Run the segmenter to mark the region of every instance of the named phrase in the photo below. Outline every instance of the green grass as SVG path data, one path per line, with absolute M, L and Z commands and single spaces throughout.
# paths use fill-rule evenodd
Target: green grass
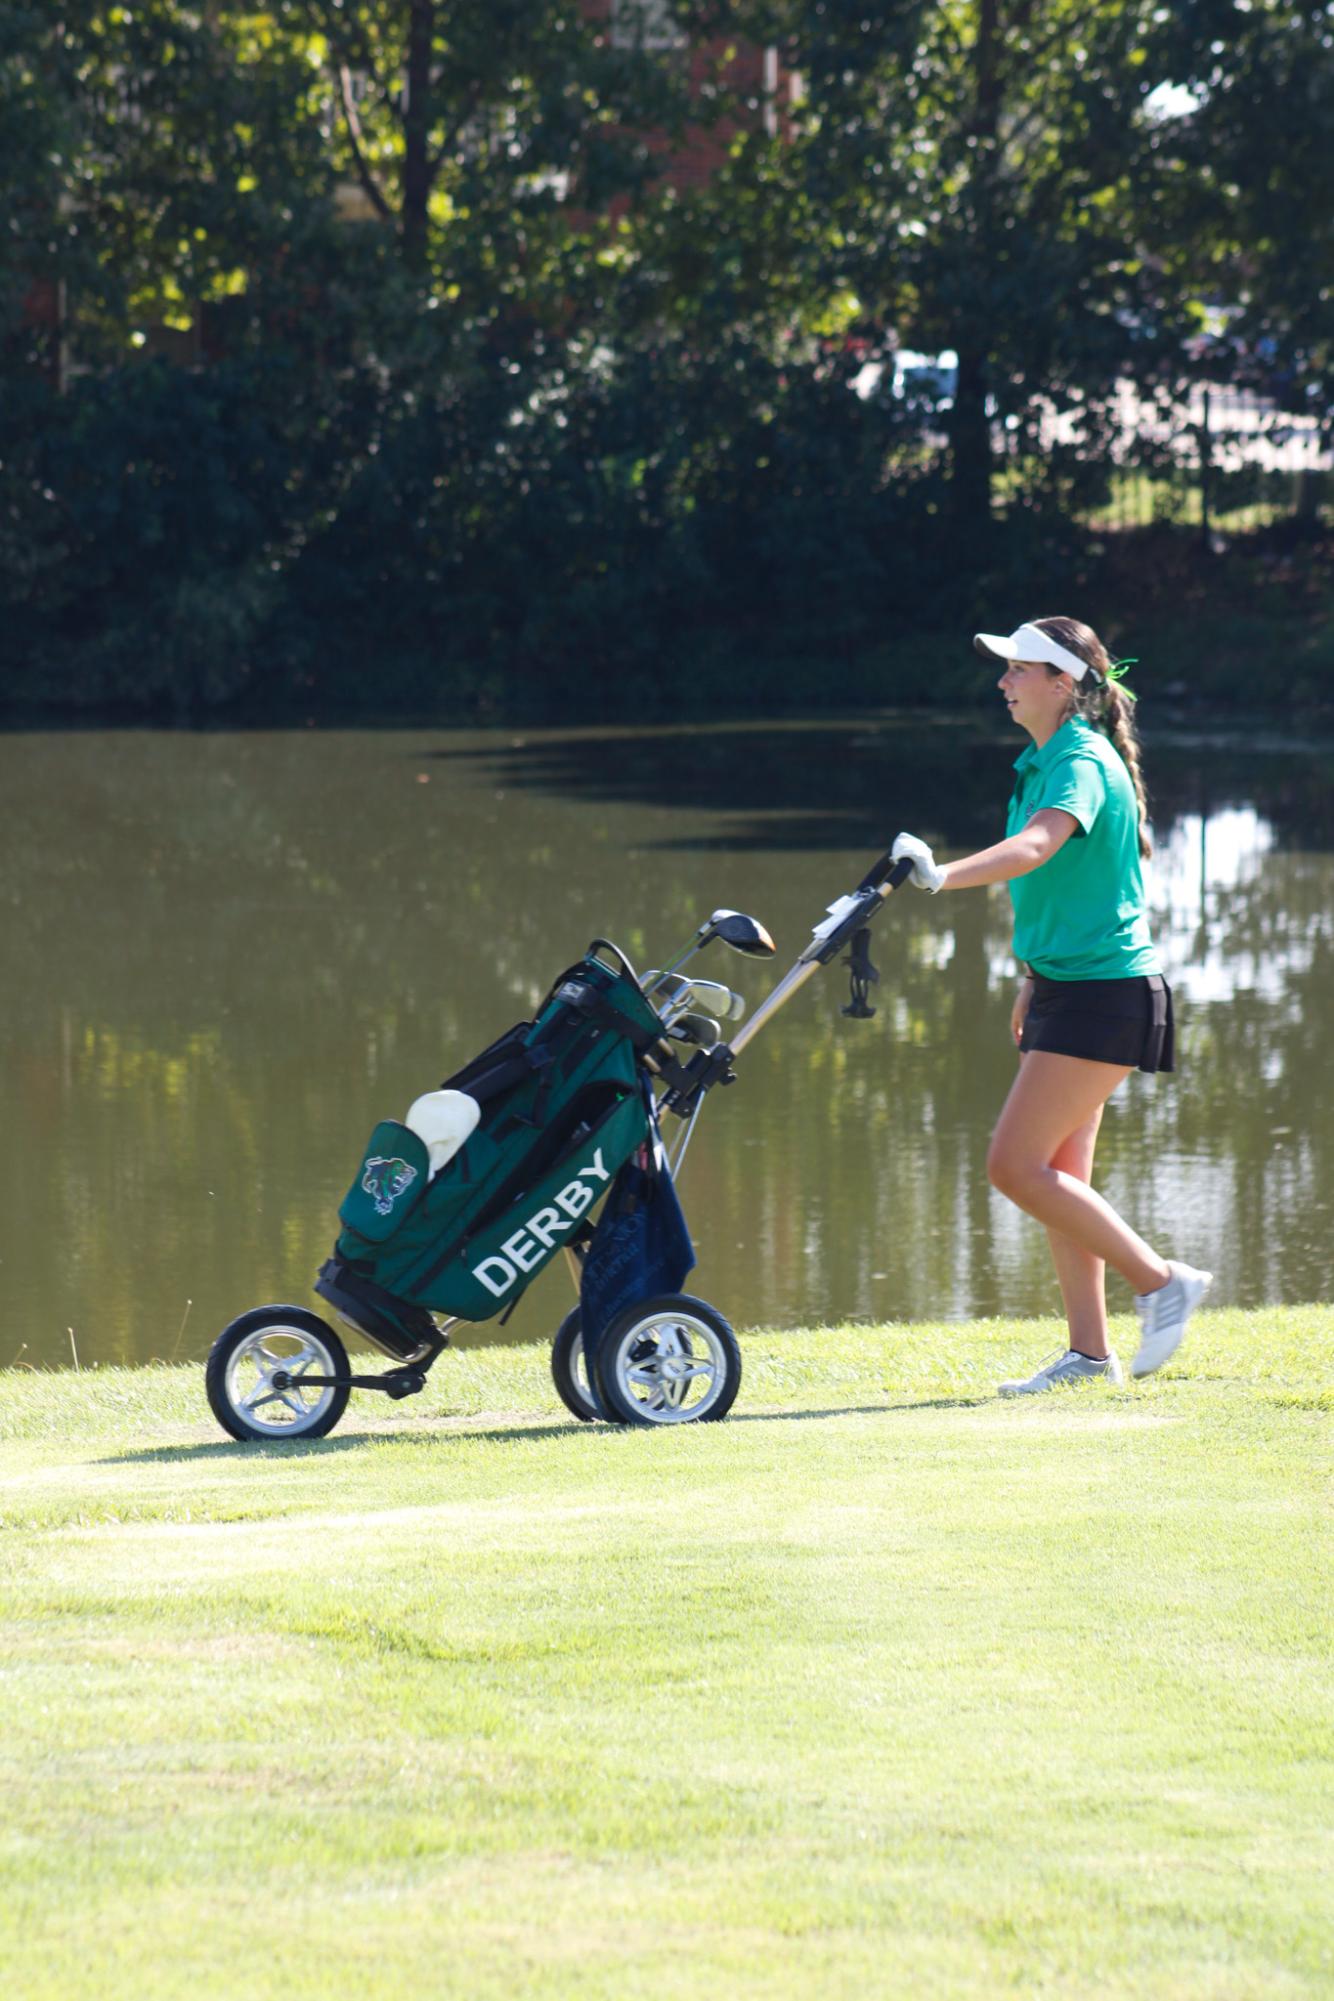
M 633 1434 L 565 1421 L 536 1348 L 447 1355 L 418 1403 L 387 1407 L 359 1395 L 332 1439 L 304 1447 L 235 1447 L 213 1429 L 197 1369 L 0 1374 L 2 1460 L 0 1955 L 7 2001 L 190 1997 L 547 1997 L 996 1995 L 1279 1997 L 1331 1992 L 1327 1517 L 1322 1514 L 1334 1309 L 1202 1315 L 1181 1365 L 1143 1385 L 999 1404 L 991 1384 L 1057 1342 L 1050 1322 L 750 1334 L 738 1413 L 725 1425 Z

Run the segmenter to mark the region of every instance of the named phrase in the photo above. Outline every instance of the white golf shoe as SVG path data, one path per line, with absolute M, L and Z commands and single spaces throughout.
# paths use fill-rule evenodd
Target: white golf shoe
M 1212 1273 L 1169 1260 L 1170 1278 L 1164 1286 L 1150 1293 L 1135 1296 L 1134 1303 L 1141 1325 L 1140 1344 L 1131 1366 L 1132 1377 L 1140 1378 L 1153 1373 L 1167 1362 L 1180 1346 L 1190 1316 L 1203 1299 L 1213 1281 Z
M 1122 1366 L 1114 1351 L 1102 1360 L 1096 1360 L 1075 1350 L 1068 1350 L 1053 1357 L 1027 1379 L 1002 1381 L 998 1386 L 998 1395 L 1005 1397 L 1042 1393 L 1056 1388 L 1075 1386 L 1093 1382 L 1104 1382 L 1120 1387 L 1124 1380 Z

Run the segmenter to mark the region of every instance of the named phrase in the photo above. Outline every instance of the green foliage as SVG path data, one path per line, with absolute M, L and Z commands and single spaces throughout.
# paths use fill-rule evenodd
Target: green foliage
M 705 692 L 726 660 L 734 693 L 800 701 L 872 685 L 883 632 L 964 615 L 969 593 L 1025 597 L 1088 566 L 1073 520 L 1106 504 L 1117 385 L 1172 388 L 1190 373 L 1249 372 L 1303 412 L 1329 411 L 1332 184 L 1326 135 L 1334 62 L 1325 10 L 1281 0 L 1081 8 L 1072 0 L 898 0 L 875 11 L 848 0 L 684 0 L 674 9 L 693 52 L 635 44 L 568 0 L 272 0 L 258 8 L 71 0 L 58 25 L 35 6 L 9 8 L 0 27 L 0 554 L 21 699 L 194 715 L 220 704 L 433 707 L 440 701 L 564 711 L 581 695 L 640 707 Z M 890 387 L 901 347 L 958 352 L 956 393 L 940 408 Z M 665 152 L 712 137 L 719 165 L 683 187 L 659 172 Z M 764 115 L 755 50 L 764 45 L 802 82 Z M 1236 307 L 1226 343 L 1199 341 L 1206 305 Z M 33 300 L 65 300 L 61 339 Z M 888 364 L 878 392 L 852 383 L 873 362 Z
M 432 658 L 481 659 L 529 709 L 564 708 L 573 676 L 617 691 L 617 699 L 640 708 L 706 694 L 718 661 L 708 636 L 723 630 L 746 652 L 752 635 L 779 627 L 795 654 L 813 657 L 841 634 L 830 592 L 844 591 L 858 638 L 867 634 L 867 603 L 884 602 L 906 553 L 891 529 L 910 525 L 907 493 L 878 478 L 892 436 L 883 414 L 858 403 L 841 382 L 794 370 L 787 377 L 741 341 L 704 361 L 673 348 L 640 352 L 607 373 L 551 383 L 509 410 L 503 460 L 479 399 L 406 430 L 393 458 L 351 502 L 326 542 L 308 551 L 317 599 L 339 586 L 357 537 L 376 532 L 387 552 L 374 614 L 380 644 L 391 658 L 406 658 L 429 632 Z M 406 494 L 418 498 L 411 539 L 386 534 L 377 507 L 396 506 Z M 350 660 L 364 657 L 365 618 L 348 602 Z M 431 485 L 418 461 L 448 463 L 446 477 Z M 423 547 L 441 559 L 426 576 L 415 565 Z
M 165 708 L 191 714 L 226 701 L 243 685 L 313 495 L 291 481 L 277 367 L 258 384 L 255 372 L 224 363 L 208 372 L 133 366 L 88 379 L 62 399 L 41 388 L 12 420 L 2 455 L 27 506 L 11 538 L 11 639 L 25 664 L 28 699 Z
M 1215 343 L 1214 365 L 1232 379 L 1254 379 L 1293 409 L 1315 411 L 1328 427 L 1334 400 L 1334 116 L 1334 27 L 1328 6 L 1304 0 L 1272 0 L 1246 7 L 1229 0 L 1192 0 L 1166 11 L 1160 32 L 1163 60 L 1186 93 L 1185 108 L 1164 126 L 1176 170 L 1160 179 L 1161 200 L 1153 247 L 1165 266 L 1189 278 L 1200 293 L 1227 308 L 1226 336 Z

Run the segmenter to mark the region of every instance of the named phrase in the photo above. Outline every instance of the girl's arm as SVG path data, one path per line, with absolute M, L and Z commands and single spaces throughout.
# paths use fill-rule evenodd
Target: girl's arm
M 1049 860 L 1072 835 L 1079 824 L 1074 816 L 1061 809 L 1040 809 L 1018 833 L 986 849 L 942 866 L 942 890 L 955 890 L 1008 881 L 1032 872 Z

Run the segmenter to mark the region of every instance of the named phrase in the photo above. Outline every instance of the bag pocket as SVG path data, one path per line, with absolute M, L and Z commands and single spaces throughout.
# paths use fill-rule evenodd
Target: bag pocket
M 637 1091 L 609 1108 L 591 1125 L 571 1135 L 566 1149 L 498 1214 L 470 1228 L 466 1241 L 445 1248 L 421 1276 L 406 1288 L 406 1295 L 433 1309 L 471 1320 L 486 1320 L 517 1298 L 546 1263 L 576 1234 L 583 1219 L 607 1191 L 618 1170 L 648 1135 L 648 1121 L 643 1099 Z
M 346 1228 L 370 1243 L 382 1243 L 395 1234 L 420 1201 L 429 1181 L 429 1158 L 427 1147 L 417 1134 L 398 1121 L 382 1121 L 375 1127 L 354 1180 L 339 1208 L 339 1218 Z

